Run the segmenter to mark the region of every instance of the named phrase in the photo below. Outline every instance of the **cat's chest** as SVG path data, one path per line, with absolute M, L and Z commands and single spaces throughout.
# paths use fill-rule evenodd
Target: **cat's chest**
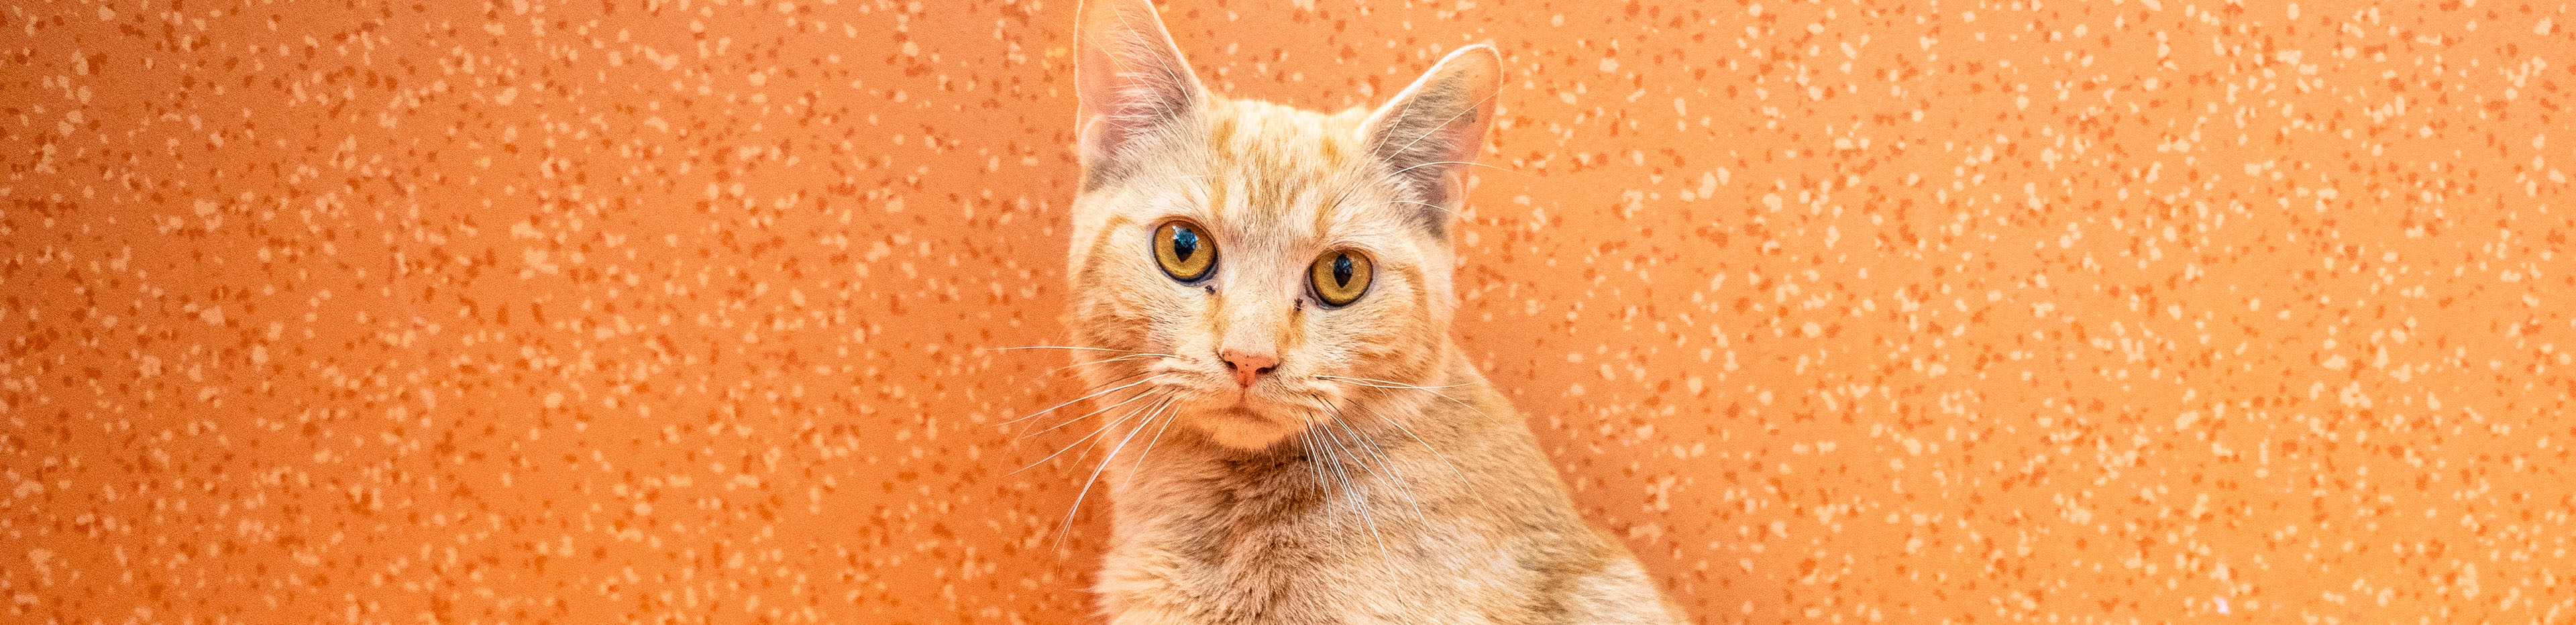
M 1461 549 L 1456 536 L 1435 532 L 1423 513 L 1371 484 L 1284 480 L 1264 483 L 1205 483 L 1158 498 L 1138 501 L 1121 528 L 1123 534 L 1109 559 L 1109 578 L 1136 595 L 1172 599 L 1227 623 L 1276 623 L 1478 622 L 1477 610 L 1456 600 L 1470 587 L 1504 585 L 1493 562 L 1467 562 L 1458 554 L 1493 553 L 1490 549 Z
M 1206 622 L 1255 624 L 1477 622 L 1454 601 L 1464 571 L 1435 569 L 1414 550 L 1406 552 L 1355 543 L 1344 536 L 1298 530 L 1294 525 L 1272 522 L 1198 532 L 1173 532 L 1159 540 L 1148 539 L 1110 558 L 1111 576 L 1129 578 L 1130 596 L 1152 596 L 1183 606 Z

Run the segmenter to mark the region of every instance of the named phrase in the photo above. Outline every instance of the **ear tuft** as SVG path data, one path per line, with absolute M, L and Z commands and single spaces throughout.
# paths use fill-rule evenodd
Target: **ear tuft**
M 1203 90 L 1148 0 L 1091 0 L 1079 9 L 1076 70 L 1077 92 L 1080 103 L 1079 153 L 1086 170 L 1085 189 L 1094 188 L 1123 174 L 1133 166 L 1138 145 L 1186 117 L 1204 100 Z
M 1501 57 L 1491 46 L 1477 43 L 1452 52 L 1370 117 L 1365 127 L 1372 151 L 1391 177 L 1412 194 L 1432 232 L 1445 236 L 1450 218 L 1463 203 L 1465 170 L 1476 158 L 1491 124 L 1501 80 Z

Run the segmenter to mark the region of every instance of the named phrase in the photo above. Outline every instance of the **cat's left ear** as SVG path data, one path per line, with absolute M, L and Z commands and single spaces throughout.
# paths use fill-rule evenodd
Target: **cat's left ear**
M 1391 176 L 1429 206 L 1416 206 L 1435 235 L 1445 236 L 1450 218 L 1463 203 L 1466 168 L 1475 160 L 1490 126 L 1502 77 L 1500 55 L 1489 45 L 1475 44 L 1454 51 L 1371 116 L 1364 127 L 1374 154 Z

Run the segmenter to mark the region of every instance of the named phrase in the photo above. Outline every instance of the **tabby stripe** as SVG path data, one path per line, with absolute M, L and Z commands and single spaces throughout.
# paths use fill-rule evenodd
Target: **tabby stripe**
M 1121 228 L 1135 223 L 1131 218 L 1121 215 L 1112 215 L 1098 231 L 1086 249 L 1085 259 L 1089 259 L 1088 265 L 1082 271 L 1084 276 L 1096 284 L 1102 281 L 1098 273 L 1102 269 L 1101 255 L 1110 237 Z

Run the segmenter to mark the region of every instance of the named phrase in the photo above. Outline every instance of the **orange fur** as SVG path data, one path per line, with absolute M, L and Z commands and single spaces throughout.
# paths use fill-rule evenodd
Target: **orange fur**
M 1210 94 L 1202 88 L 1144 0 L 1106 0 L 1083 8 L 1079 63 L 1085 191 L 1075 201 L 1071 321 L 1089 383 L 1113 391 L 1099 397 L 1109 455 L 1101 470 L 1114 504 L 1115 536 L 1097 587 L 1112 623 L 1674 623 L 1680 620 L 1622 545 L 1585 525 L 1521 417 L 1464 358 L 1449 333 L 1455 300 L 1449 221 L 1464 191 L 1463 168 L 1481 146 L 1500 84 L 1500 58 L 1484 45 L 1459 49 L 1381 109 L 1325 114 Z M 1364 255 L 1376 268 L 1364 294 L 1344 307 L 1327 307 L 1309 286 L 1310 266 L 1338 250 Z M 1205 233 L 1191 248 L 1217 259 L 1208 277 L 1185 282 L 1166 274 L 1153 251 L 1157 228 L 1178 219 Z

